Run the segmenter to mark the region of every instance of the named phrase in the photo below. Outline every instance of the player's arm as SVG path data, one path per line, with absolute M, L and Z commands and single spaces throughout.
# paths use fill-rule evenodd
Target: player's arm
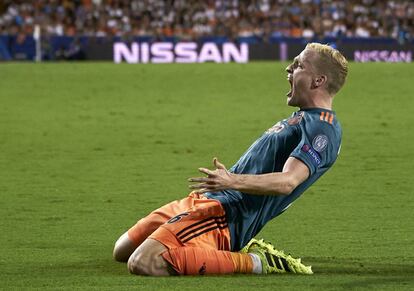
M 189 181 L 199 183 L 190 186 L 191 189 L 196 189 L 196 191 L 201 193 L 208 192 L 213 192 L 228 189 L 232 189 L 251 194 L 262 195 L 288 195 L 300 184 L 307 179 L 310 173 L 309 168 L 301 161 L 293 157 L 289 157 L 285 164 L 282 172 L 257 175 L 247 175 L 230 173 L 223 164 L 222 164 L 215 158 L 212 160 L 217 170 L 211 170 L 204 168 L 199 168 L 199 171 L 207 175 L 207 177 L 190 178 Z

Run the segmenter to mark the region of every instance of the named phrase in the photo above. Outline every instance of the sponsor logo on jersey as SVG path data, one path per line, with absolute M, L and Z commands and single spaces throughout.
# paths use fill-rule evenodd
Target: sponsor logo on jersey
M 313 139 L 312 146 L 317 152 L 322 152 L 326 149 L 328 142 L 328 137 L 325 135 L 322 134 L 318 135 Z
M 317 151 L 310 146 L 311 145 L 305 144 L 304 144 L 301 149 L 304 152 L 310 156 L 312 162 L 315 166 L 319 166 L 321 163 L 321 158 Z

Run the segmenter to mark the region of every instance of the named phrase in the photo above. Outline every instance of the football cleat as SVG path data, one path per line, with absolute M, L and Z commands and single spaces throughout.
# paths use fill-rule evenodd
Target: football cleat
M 264 239 L 259 240 L 253 239 L 240 251 L 243 253 L 251 253 L 255 254 L 259 256 L 262 263 L 262 270 L 263 274 L 282 273 L 309 274 L 313 274 L 311 266 L 306 266 L 301 263 L 301 259 L 296 259 L 286 254 L 282 251 L 276 250 L 272 244 L 264 242 Z

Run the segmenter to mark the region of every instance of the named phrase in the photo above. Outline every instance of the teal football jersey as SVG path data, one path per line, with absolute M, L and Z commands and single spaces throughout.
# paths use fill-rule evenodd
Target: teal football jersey
M 333 165 L 339 153 L 341 142 L 341 127 L 336 117 L 335 112 L 323 109 L 314 108 L 297 111 L 290 118 L 282 120 L 269 129 L 249 147 L 239 160 L 229 171 L 238 174 L 262 174 L 276 172 L 281 172 L 286 161 L 290 157 L 294 157 L 302 161 L 308 166 L 310 173 L 309 177 L 288 195 L 254 195 L 233 190 L 225 190 L 217 192 L 208 192 L 204 195 L 209 198 L 219 200 L 225 209 L 231 237 L 232 250 L 237 251 L 247 244 L 262 228 L 268 221 L 282 213 L 310 186 Z

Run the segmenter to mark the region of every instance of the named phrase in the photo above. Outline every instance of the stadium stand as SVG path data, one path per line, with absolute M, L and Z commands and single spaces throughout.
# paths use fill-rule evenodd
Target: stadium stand
M 44 33 L 49 35 L 66 36 L 84 35 L 89 36 L 152 36 L 175 37 L 185 40 L 208 36 L 224 36 L 230 38 L 240 37 L 264 40 L 274 36 L 303 37 L 323 36 L 378 37 L 408 38 L 414 36 L 414 1 L 378 1 L 374 0 L 344 1 L 300 0 L 261 0 L 253 1 L 231 0 L 227 1 L 221 0 L 195 1 L 174 0 L 106 1 L 99 0 L 65 1 L 65 0 L 35 1 L 2 1 L 0 24 L 0 34 L 15 35 L 19 33 L 31 34 L 36 23 L 41 25 Z
M 107 37 L 149 42 L 156 40 L 175 42 L 195 40 L 200 42 L 211 41 L 218 43 L 229 41 L 253 44 L 278 42 L 281 38 L 300 39 L 330 38 L 337 39 L 351 39 L 373 38 L 401 43 L 412 43 L 414 38 L 414 1 L 353 0 L 349 1 L 323 0 L 210 0 L 204 1 L 164 0 L 79 0 L 75 1 L 59 0 L 17 1 L 0 1 L 0 56 L 7 60 L 6 48 L 10 48 L 8 53 L 18 59 L 33 57 L 19 54 L 28 46 L 34 46 L 32 37 L 35 24 L 40 25 L 42 34 L 48 43 L 43 46 L 54 52 L 65 50 L 67 54 L 78 56 L 77 47 L 83 43 L 85 37 Z

